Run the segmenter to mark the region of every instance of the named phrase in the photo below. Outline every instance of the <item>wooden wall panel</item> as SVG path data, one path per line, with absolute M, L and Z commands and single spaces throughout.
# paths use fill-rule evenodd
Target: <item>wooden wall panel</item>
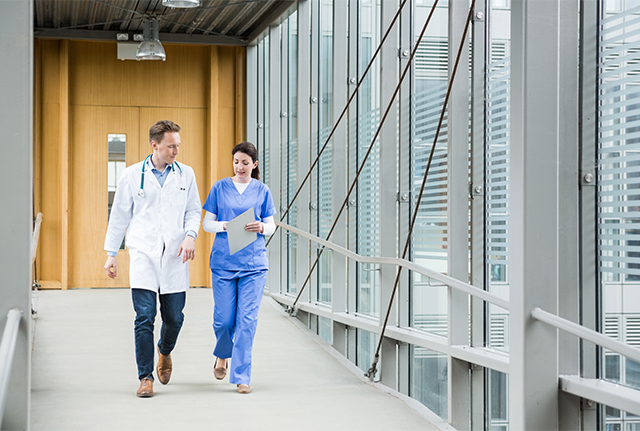
M 128 255 L 122 251 L 118 255 L 119 276 L 114 282 L 107 278 L 102 269 L 107 254 L 102 250 L 107 224 L 107 133 L 127 133 L 127 163 L 131 164 L 144 159 L 151 151 L 148 141 L 148 129 L 158 119 L 170 119 L 182 126 L 179 160 L 194 168 L 203 203 L 214 181 L 232 174 L 231 149 L 244 138 L 245 120 L 245 48 L 165 45 L 168 61 L 121 61 L 116 58 L 116 44 L 111 42 L 95 42 L 40 40 L 35 46 L 37 57 L 35 99 L 38 112 L 35 137 L 36 201 L 44 216 L 37 261 L 38 277 L 44 288 L 128 286 Z M 210 287 L 209 255 L 214 236 L 200 229 L 197 241 L 197 259 L 190 263 L 190 285 Z
M 127 135 L 126 147 L 128 155 L 135 151 L 139 145 L 138 124 L 139 126 L 138 108 L 77 106 L 71 108 L 71 139 L 72 165 L 70 177 L 70 224 L 69 287 L 125 287 L 129 286 L 128 273 L 129 260 L 127 251 L 120 251 L 118 255 L 118 277 L 113 281 L 104 274 L 103 266 L 106 259 L 106 253 L 103 248 L 108 221 L 108 187 L 107 183 L 108 133 L 122 133 Z M 128 165 L 139 161 L 127 159 Z
M 59 121 L 59 103 L 44 103 L 42 109 L 42 129 L 47 132 L 41 133 L 41 141 L 37 143 L 38 153 L 42 159 L 40 176 L 42 183 L 39 188 L 41 192 L 40 200 L 41 204 L 40 210 L 43 214 L 36 265 L 37 269 L 37 276 L 40 281 L 42 288 L 60 288 L 61 272 L 60 228 L 61 224 L 60 197 L 60 174 L 58 137 Z
M 206 89 L 206 79 L 208 75 L 208 47 L 191 45 L 187 46 L 163 44 L 167 55 L 167 61 L 123 61 L 117 59 L 117 44 L 107 42 L 91 42 L 73 41 L 70 46 L 71 103 L 77 105 L 111 106 L 180 107 L 205 108 L 207 100 Z

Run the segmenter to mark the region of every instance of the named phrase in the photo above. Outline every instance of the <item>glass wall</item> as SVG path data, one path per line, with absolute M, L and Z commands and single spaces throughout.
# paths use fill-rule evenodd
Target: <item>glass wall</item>
M 363 257 L 390 256 L 397 251 L 383 250 L 380 243 L 396 236 L 400 251 L 416 206 L 417 216 L 407 259 L 437 274 L 426 275 L 405 271 L 390 315 L 392 335 L 385 334 L 382 359 L 391 387 L 416 399 L 444 419 L 454 420 L 456 407 L 449 400 L 455 397 L 471 397 L 475 420 L 471 429 L 508 430 L 516 420 L 510 417 L 509 371 L 508 358 L 515 345 L 509 331 L 523 316 L 484 303 L 479 312 L 450 295 L 451 289 L 436 275 L 449 273 L 460 256 L 451 256 L 450 242 L 455 245 L 456 228 L 469 232 L 469 222 L 460 227 L 450 208 L 472 198 L 469 186 L 450 177 L 460 161 L 450 155 L 457 135 L 448 131 L 468 130 L 482 120 L 470 133 L 472 179 L 483 178 L 472 207 L 474 224 L 480 214 L 483 222 L 471 226 L 471 253 L 481 259 L 468 262 L 477 286 L 508 302 L 517 275 L 516 244 L 516 184 L 511 182 L 512 135 L 523 122 L 512 114 L 513 77 L 521 75 L 520 52 L 512 58 L 511 20 L 524 14 L 508 0 L 479 0 L 473 15 L 471 49 L 472 94 L 457 94 L 457 100 L 474 101 L 470 118 L 459 119 L 445 111 L 443 126 L 435 136 L 450 80 L 450 58 L 457 52 L 460 35 L 450 35 L 458 5 L 442 0 L 409 0 L 380 58 L 371 60 L 400 2 L 381 0 L 348 0 L 348 7 L 336 0 L 307 0 L 296 3 L 278 25 L 279 40 L 259 39 L 257 71 L 248 71 L 250 79 L 257 79 L 257 93 L 246 104 L 257 108 L 259 149 L 265 181 L 279 181 L 282 207 L 292 206 L 284 221 L 326 239 L 340 209 L 336 206 L 362 166 L 352 197 L 347 202 L 345 247 Z M 597 230 L 600 293 L 603 331 L 615 339 L 640 346 L 640 250 L 640 227 L 640 180 L 640 0 L 600 0 L 598 89 Z M 283 232 L 275 257 L 281 283 L 269 292 L 282 292 L 282 302 L 288 304 L 309 275 L 308 297 L 303 297 L 309 323 L 326 342 L 334 344 L 363 371 L 369 369 L 380 340 L 379 328 L 388 304 L 385 266 L 345 259 L 346 276 L 342 271 L 341 255 L 304 240 Z M 487 354 L 488 362 L 470 366 L 473 384 L 460 393 L 459 379 L 465 379 L 465 372 L 451 365 L 468 360 L 452 354 L 451 338 L 460 339 L 457 329 L 468 325 L 472 313 L 474 344 L 463 347 Z M 605 350 L 599 363 L 601 376 L 613 382 L 640 388 L 640 364 Z M 398 139 L 373 139 L 389 101 L 384 99 L 397 84 L 403 64 L 414 47 L 418 48 L 407 79 L 395 101 L 399 113 L 386 119 L 396 127 Z M 640 418 L 612 408 L 605 408 L 606 429 L 630 430 L 640 426 Z M 343 107 L 337 101 L 348 100 L 358 81 L 363 80 L 348 112 L 346 139 L 329 136 Z M 301 176 L 297 166 L 318 160 L 305 187 L 308 201 L 293 201 Z M 395 144 L 398 156 L 396 168 L 380 155 Z M 397 195 L 388 196 L 382 178 L 392 178 L 398 185 Z M 279 172 L 270 171 L 269 158 L 279 154 Z M 278 98 L 280 113 L 269 112 L 270 98 Z M 432 158 L 420 204 L 418 198 L 428 162 Z M 423 38 L 418 38 L 433 7 L 433 16 Z M 298 51 L 308 43 L 310 58 L 299 58 Z M 346 37 L 344 18 L 335 11 L 348 11 Z M 385 220 L 392 205 L 396 212 L 393 220 Z M 308 126 L 308 130 L 297 130 L 301 117 Z M 310 35 L 298 35 L 298 28 L 309 28 Z M 309 274 L 309 267 L 320 254 L 317 267 Z M 342 58 L 342 43 L 348 47 L 348 58 Z M 299 97 L 308 82 L 309 92 Z M 301 136 L 310 138 L 303 148 Z M 348 160 L 334 160 L 345 153 Z M 268 94 L 275 87 L 281 94 Z M 304 5 L 304 15 L 295 8 Z M 371 71 L 362 76 L 371 61 Z
M 640 234 L 640 0 L 608 0 L 601 4 L 600 41 L 598 76 L 599 93 L 598 132 L 598 221 L 600 286 L 603 308 L 601 327 L 606 335 L 634 346 L 640 346 Z M 605 349 L 601 372 L 604 378 L 613 382 L 640 389 L 640 364 L 625 357 Z M 604 407 L 606 430 L 631 430 L 640 428 L 640 417 L 611 407 Z

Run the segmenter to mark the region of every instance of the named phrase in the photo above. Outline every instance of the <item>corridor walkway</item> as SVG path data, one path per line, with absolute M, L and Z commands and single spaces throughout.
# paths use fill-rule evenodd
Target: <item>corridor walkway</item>
M 188 292 L 184 326 L 173 355 L 174 371 L 169 385 L 154 384 L 155 397 L 146 399 L 136 398 L 135 393 L 138 386 L 133 343 L 133 313 L 129 289 L 85 289 L 81 290 L 33 292 L 37 316 L 34 320 L 31 415 L 32 430 L 62 431 L 83 430 L 292 430 L 433 430 L 452 429 L 415 401 L 396 394 L 391 394 L 365 380 L 360 371 L 331 350 L 323 341 L 290 318 L 269 297 L 263 300 L 254 350 L 253 394 L 239 395 L 227 379 L 218 382 L 212 375 L 212 351 L 214 339 L 211 327 L 212 298 L 210 289 L 192 289 Z

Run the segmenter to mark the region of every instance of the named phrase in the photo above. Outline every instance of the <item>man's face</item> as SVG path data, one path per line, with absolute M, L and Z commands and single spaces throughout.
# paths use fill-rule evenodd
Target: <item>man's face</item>
M 165 132 L 164 136 L 160 143 L 154 141 L 150 141 L 152 146 L 155 154 L 162 162 L 168 164 L 172 164 L 175 160 L 179 152 L 179 147 L 181 143 L 180 136 L 178 132 Z

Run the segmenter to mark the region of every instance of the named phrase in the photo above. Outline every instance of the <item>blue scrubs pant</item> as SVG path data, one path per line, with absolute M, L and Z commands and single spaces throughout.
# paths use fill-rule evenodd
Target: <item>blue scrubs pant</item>
M 134 332 L 135 336 L 135 352 L 139 379 L 148 378 L 153 380 L 154 360 L 155 349 L 154 344 L 154 323 L 157 311 L 157 303 L 159 299 L 162 322 L 160 337 L 157 344 L 160 352 L 164 355 L 169 355 L 174 348 L 184 320 L 183 310 L 186 302 L 186 293 L 182 292 L 158 295 L 153 291 L 143 289 L 131 288 L 134 309 L 136 313 Z
M 266 282 L 267 270 L 245 271 L 231 271 L 212 269 L 212 281 L 214 300 L 214 320 L 213 327 L 217 341 L 213 352 L 214 356 L 224 359 L 231 358 L 231 362 L 229 370 L 231 384 L 249 384 L 251 377 L 251 369 L 252 347 L 257 325 L 258 313 Z

